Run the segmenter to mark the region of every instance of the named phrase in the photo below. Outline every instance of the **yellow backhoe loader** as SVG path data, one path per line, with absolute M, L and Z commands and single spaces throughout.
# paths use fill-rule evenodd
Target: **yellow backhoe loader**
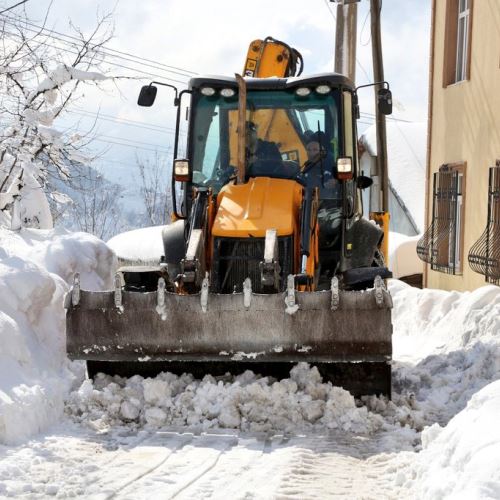
M 303 77 L 300 53 L 271 37 L 251 42 L 242 77 L 192 77 L 188 88 L 174 94 L 177 117 L 171 194 L 174 199 L 174 221 L 163 230 L 164 255 L 156 267 L 122 267 L 116 276 L 114 290 L 96 293 L 80 289 L 78 275 L 67 299 L 67 351 L 71 359 L 86 359 L 90 377 L 99 371 L 124 375 L 157 373 L 161 370 L 218 373 L 252 370 L 285 377 L 293 364 L 304 360 L 317 366 L 324 376 L 356 394 L 391 394 L 391 299 L 383 281 L 390 276 L 381 251 L 384 232 L 377 224 L 362 217 L 361 191 L 372 183 L 359 170 L 356 135 L 357 95 L 352 83 L 342 75 L 329 73 Z M 189 126 L 185 159 L 177 158 L 181 109 L 189 97 Z M 157 94 L 157 81 L 141 89 L 138 105 L 151 106 Z M 386 82 L 379 96 L 380 109 L 389 114 L 392 102 Z

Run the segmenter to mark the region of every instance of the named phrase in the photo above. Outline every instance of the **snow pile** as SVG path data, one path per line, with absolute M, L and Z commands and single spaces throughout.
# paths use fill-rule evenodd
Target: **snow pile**
M 389 237 L 389 258 L 388 265 L 392 273 L 394 278 L 398 278 L 423 273 L 423 263 L 418 257 L 416 247 L 421 235 L 414 236 L 410 237 L 396 232 L 390 232 Z
M 164 253 L 162 231 L 165 226 L 152 226 L 122 233 L 115 236 L 107 242 L 108 246 L 114 251 L 120 261 L 125 264 L 129 264 L 136 263 L 157 265 L 161 257 Z
M 207 430 L 213 428 L 231 428 L 254 432 L 280 431 L 285 432 L 321 428 L 341 430 L 347 432 L 370 433 L 384 427 L 384 419 L 379 415 L 369 412 L 366 407 L 358 407 L 353 397 L 346 391 L 329 383 L 323 383 L 316 367 L 311 367 L 306 363 L 299 363 L 290 371 L 290 378 L 279 381 L 269 378 L 262 378 L 249 371 L 237 376 L 214 377 L 209 374 L 200 381 L 187 374 L 177 376 L 170 373 L 163 373 L 153 379 L 145 379 L 140 376 L 135 376 L 129 379 L 99 375 L 94 382 L 86 380 L 78 391 L 72 393 L 65 410 L 77 420 L 98 427 L 125 425 L 153 427 L 186 426 Z
M 436 423 L 422 433 L 423 451 L 419 454 L 416 463 L 411 470 L 412 477 L 406 486 L 415 488 L 419 498 L 439 499 L 444 498 L 462 499 L 483 498 L 500 498 L 500 427 L 497 422 L 500 411 L 500 380 L 490 384 L 472 397 L 466 408 L 452 419 L 444 429 Z
M 75 272 L 81 272 L 82 287 L 96 289 L 111 286 L 109 269 L 114 266 L 114 256 L 105 245 L 93 236 L 83 233 L 70 234 L 64 231 L 25 229 L 17 233 L 2 229 L 0 233 L 1 246 L 0 251 L 0 443 L 13 443 L 21 441 L 54 421 L 63 411 L 63 399 L 69 390 L 74 376 L 65 354 L 65 322 L 63 299 L 69 288 L 67 283 Z
M 486 286 L 471 292 L 462 293 L 428 289 L 418 290 L 394 279 L 389 284 L 394 303 L 393 317 L 394 331 L 394 377 L 395 403 L 401 398 L 413 401 L 407 413 L 416 429 L 430 424 L 422 433 L 422 452 L 404 474 L 398 479 L 399 483 L 417 491 L 419 498 L 498 498 L 500 493 L 500 433 L 498 429 L 498 416 L 500 412 L 500 287 Z M 366 401 L 371 410 L 380 403 L 376 397 Z M 381 414 L 390 414 L 390 408 L 381 408 Z
M 393 280 L 390 287 L 394 303 L 393 317 L 394 333 L 393 341 L 394 371 L 394 388 L 397 393 L 414 393 L 416 403 L 426 416 L 428 423 L 444 423 L 464 408 L 472 395 L 491 382 L 500 379 L 500 288 L 492 285 L 483 287 L 472 292 L 459 293 L 428 289 L 420 290 Z

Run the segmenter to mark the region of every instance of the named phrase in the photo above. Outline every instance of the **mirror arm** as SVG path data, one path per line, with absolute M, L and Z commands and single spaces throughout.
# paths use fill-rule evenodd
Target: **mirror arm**
M 388 90 L 390 90 L 390 87 L 388 82 L 386 81 L 381 81 L 372 83 L 369 84 L 361 85 L 355 88 L 354 92 L 356 95 L 359 89 L 369 87 L 382 85 Z
M 153 81 L 148 85 L 151 86 L 154 84 L 172 88 L 175 92 L 174 102 L 174 106 L 179 106 L 180 102 L 179 93 L 177 87 L 176 87 L 173 85 L 161 82 L 155 81 Z

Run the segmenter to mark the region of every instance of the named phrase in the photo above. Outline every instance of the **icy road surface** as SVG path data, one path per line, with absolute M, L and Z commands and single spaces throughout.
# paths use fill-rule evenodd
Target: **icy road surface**
M 33 498 L 67 498 L 82 497 L 96 499 L 167 499 L 174 498 L 185 499 L 218 498 L 230 499 L 271 498 L 410 498 L 408 490 L 398 487 L 398 472 L 405 464 L 400 453 L 381 453 L 380 449 L 388 449 L 387 436 L 360 437 L 334 431 L 303 436 L 270 435 L 246 436 L 236 432 L 218 430 L 197 435 L 189 432 L 153 432 L 141 431 L 133 436 L 118 432 L 101 434 L 83 430 L 81 426 L 69 423 L 55 433 L 31 442 L 26 447 L 12 448 L 0 453 L 3 478 L 9 471 L 11 478 L 3 482 L 0 495 Z M 408 461 L 414 453 L 407 453 Z

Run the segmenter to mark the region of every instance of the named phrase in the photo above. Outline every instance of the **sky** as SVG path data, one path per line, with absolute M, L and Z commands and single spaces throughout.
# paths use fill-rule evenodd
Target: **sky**
M 90 130 L 96 139 L 91 147 L 102 156 L 96 163 L 110 179 L 132 186 L 137 184 L 136 159 L 151 159 L 157 153 L 166 159 L 173 143 L 174 112 L 172 92 L 161 87 L 154 108 L 139 108 L 136 103 L 140 87 L 155 78 L 184 88 L 192 74 L 232 74 L 242 71 L 249 43 L 255 39 L 270 36 L 284 41 L 301 52 L 305 61 L 304 75 L 333 70 L 336 4 L 325 0 L 254 0 L 250 2 L 236 2 L 232 0 L 216 0 L 209 2 L 190 0 L 81 0 L 72 3 L 62 0 L 30 0 L 23 6 L 33 25 L 41 25 L 50 4 L 50 10 L 45 27 L 57 32 L 52 33 L 54 44 L 60 44 L 64 34 L 73 34 L 70 23 L 89 34 L 101 16 L 109 14 L 112 23 L 113 37 L 105 48 L 123 53 L 112 52 L 102 66 L 109 76 L 120 77 L 97 88 L 88 87 L 58 125 L 62 128 L 76 129 L 82 133 Z M 426 121 L 427 107 L 430 17 L 430 0 L 384 0 L 382 8 L 382 37 L 385 77 L 390 83 L 395 104 L 393 118 L 414 121 Z M 369 0 L 361 0 L 358 9 L 358 39 L 356 84 L 361 85 L 372 81 Z M 373 113 L 373 94 L 369 89 L 360 93 L 361 112 Z M 361 133 L 374 120 L 364 114 L 358 126 Z M 15 4 L 14 0 L 0 0 L 0 10 Z M 8 12 L 14 16 L 22 7 Z

